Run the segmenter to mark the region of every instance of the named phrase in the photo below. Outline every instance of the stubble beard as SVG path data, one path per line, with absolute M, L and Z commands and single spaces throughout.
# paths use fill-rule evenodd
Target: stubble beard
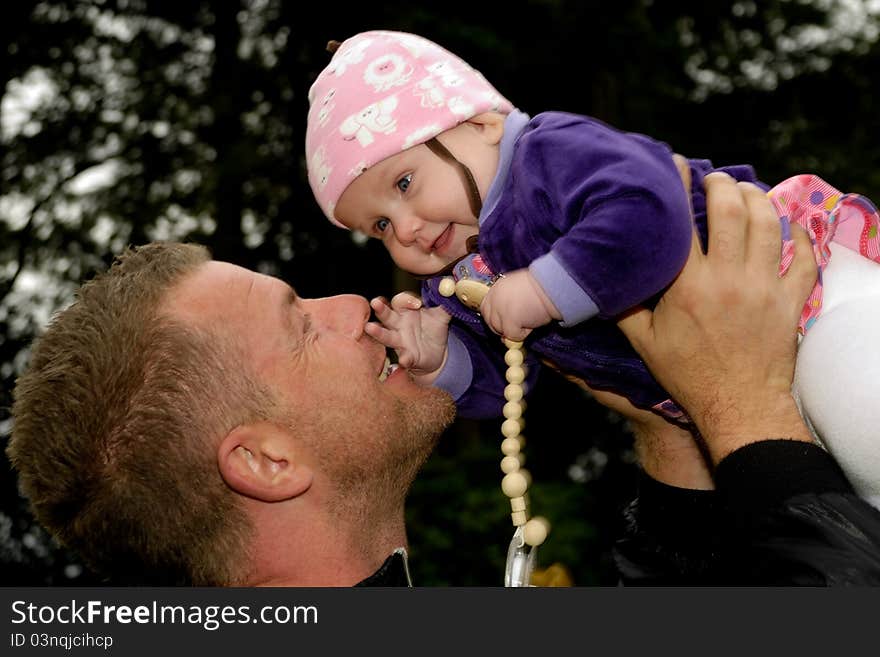
M 453 422 L 455 415 L 455 406 L 449 394 L 435 388 L 427 388 L 423 391 L 427 399 L 409 402 L 401 402 L 401 434 L 393 445 L 397 458 L 394 467 L 396 472 L 397 484 L 405 496 L 418 473 L 436 446 L 442 433 Z
M 338 412 L 330 405 L 314 421 L 320 425 L 305 433 L 313 437 L 312 450 L 318 460 L 318 465 L 333 483 L 333 498 L 328 500 L 329 512 L 340 518 L 360 518 L 365 522 L 373 522 L 375 515 L 389 514 L 389 510 L 402 509 L 405 499 L 416 476 L 432 452 L 444 431 L 455 418 L 455 406 L 449 394 L 435 388 L 424 388 L 416 398 L 395 400 L 386 413 L 377 418 L 365 410 L 346 408 Z M 372 419 L 352 427 L 352 416 Z

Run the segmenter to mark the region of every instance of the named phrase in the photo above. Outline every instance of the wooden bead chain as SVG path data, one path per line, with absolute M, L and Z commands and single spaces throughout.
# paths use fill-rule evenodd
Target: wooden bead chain
M 529 519 L 526 494 L 531 482 L 530 474 L 522 467 L 525 459 L 522 450 L 525 445 L 525 437 L 521 434 L 524 427 L 523 413 L 525 409 L 524 392 L 525 368 L 522 342 L 503 339 L 507 349 L 504 360 L 508 366 L 506 373 L 507 385 L 504 392 L 506 402 L 503 408 L 504 421 L 500 430 L 505 437 L 500 447 L 504 456 L 501 461 L 501 469 L 505 474 L 502 480 L 502 491 L 511 500 L 511 517 L 514 527 L 523 527 L 523 540 L 528 546 L 537 547 L 544 542 L 549 531 L 549 524 L 546 519 L 539 517 Z
M 531 483 L 530 473 L 523 468 L 525 439 L 522 433 L 524 427 L 525 393 L 523 384 L 526 374 L 524 359 L 523 343 L 504 339 L 507 350 L 505 356 L 507 385 L 504 392 L 506 402 L 503 408 L 504 420 L 500 429 L 504 438 L 501 444 L 501 450 L 504 455 L 501 461 L 501 469 L 505 474 L 502 480 L 502 491 L 511 501 L 511 518 L 515 531 L 508 557 L 508 575 L 511 568 L 511 559 L 528 561 L 528 566 L 519 565 L 513 568 L 527 580 L 534 561 L 534 549 L 545 541 L 550 529 L 549 521 L 541 517 L 529 518 L 527 491 Z M 489 289 L 489 285 L 470 279 L 456 281 L 449 276 L 440 281 L 438 290 L 442 296 L 449 297 L 455 294 L 465 306 L 477 310 Z M 528 586 L 527 581 L 508 585 L 515 586 Z

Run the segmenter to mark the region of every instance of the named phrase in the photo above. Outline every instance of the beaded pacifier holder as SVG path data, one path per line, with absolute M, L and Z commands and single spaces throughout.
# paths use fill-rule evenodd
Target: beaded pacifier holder
M 506 374 L 507 385 L 504 392 L 506 402 L 503 408 L 504 419 L 500 430 L 505 437 L 501 444 L 502 454 L 501 469 L 505 474 L 502 480 L 502 491 L 510 500 L 512 522 L 515 528 L 508 550 L 504 582 L 505 587 L 529 587 L 536 560 L 537 547 L 545 541 L 549 531 L 549 524 L 546 519 L 539 517 L 529 519 L 527 493 L 530 483 L 529 473 L 523 468 L 525 439 L 522 433 L 523 426 L 525 365 L 522 342 L 503 339 L 507 349 L 505 360 L 508 367 Z M 440 281 L 439 293 L 447 298 L 454 295 L 467 307 L 477 311 L 491 284 L 470 278 L 459 278 L 445 277 Z

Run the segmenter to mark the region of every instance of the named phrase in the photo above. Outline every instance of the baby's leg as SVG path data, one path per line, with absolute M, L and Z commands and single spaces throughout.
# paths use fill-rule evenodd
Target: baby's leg
M 824 273 L 824 289 L 822 313 L 801 341 L 793 388 L 805 415 L 821 442 L 840 464 L 858 493 L 880 508 L 880 265 L 840 245 L 831 243 L 832 256 Z

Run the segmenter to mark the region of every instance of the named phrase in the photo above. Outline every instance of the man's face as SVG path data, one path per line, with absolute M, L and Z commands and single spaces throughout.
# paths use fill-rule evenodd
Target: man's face
M 165 306 L 172 315 L 192 325 L 206 327 L 235 341 L 258 382 L 274 393 L 278 416 L 270 419 L 288 426 L 310 449 L 321 471 L 343 482 L 377 475 L 399 477 L 410 470 L 412 476 L 434 445 L 436 438 L 451 420 L 455 409 L 447 393 L 416 385 L 404 370 L 397 370 L 384 379 L 387 364 L 385 348 L 362 331 L 371 311 L 365 298 L 349 295 L 318 299 L 302 299 L 285 282 L 224 262 L 210 261 L 182 280 L 169 294 Z

